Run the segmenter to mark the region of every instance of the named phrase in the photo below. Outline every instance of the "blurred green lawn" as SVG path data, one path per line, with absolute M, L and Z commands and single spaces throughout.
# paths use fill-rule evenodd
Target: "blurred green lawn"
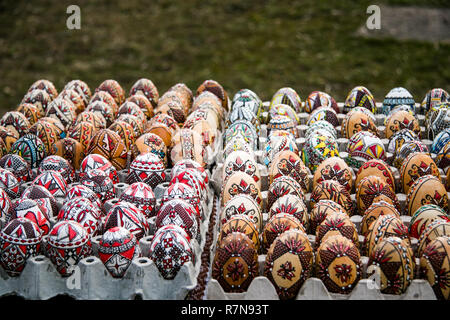
M 176 82 L 184 82 L 194 91 L 205 78 L 219 81 L 231 95 L 242 87 L 251 88 L 267 101 L 277 89 L 286 86 L 294 87 L 303 99 L 313 90 L 325 90 L 342 102 L 350 89 L 357 85 L 364 85 L 372 91 L 377 101 L 382 101 L 386 93 L 393 87 L 402 86 L 410 90 L 417 101 L 421 101 L 427 90 L 434 87 L 449 88 L 450 78 L 449 58 L 450 44 L 437 44 L 415 41 L 397 41 L 393 39 L 363 39 L 355 36 L 355 32 L 367 20 L 366 8 L 371 4 L 410 4 L 449 7 L 449 1 L 401 0 L 379 1 L 318 1 L 314 0 L 296 1 L 289 0 L 147 1 L 131 0 L 123 1 L 101 0 L 96 1 L 50 0 L 33 1 L 3 0 L 0 4 L 0 106 L 1 113 L 16 107 L 31 84 L 40 78 L 52 80 L 59 91 L 71 79 L 85 80 L 93 91 L 104 79 L 117 79 L 127 93 L 137 78 L 146 77 L 153 81 L 161 94 Z M 81 30 L 66 29 L 66 7 L 77 3 L 81 9 Z

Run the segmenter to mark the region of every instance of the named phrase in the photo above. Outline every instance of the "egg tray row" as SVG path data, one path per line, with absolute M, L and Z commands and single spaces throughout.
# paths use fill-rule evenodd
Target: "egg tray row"
M 93 254 L 81 260 L 74 269 L 74 273 L 68 277 L 63 277 L 57 272 L 56 268 L 45 254 L 29 258 L 25 267 L 20 276 L 10 277 L 0 266 L 0 296 L 17 295 L 26 299 L 39 300 L 49 299 L 59 295 L 67 295 L 75 299 L 109 299 L 118 300 L 139 298 L 153 300 L 177 300 L 184 299 L 189 292 L 197 286 L 197 278 L 200 272 L 201 264 L 201 255 L 205 246 L 207 232 L 210 218 L 214 209 L 213 201 L 214 195 L 213 190 L 209 187 L 208 200 L 203 203 L 205 216 L 200 227 L 200 242 L 196 239 L 191 240 L 196 260 L 185 263 L 181 268 L 174 279 L 167 280 L 162 277 L 154 262 L 148 257 L 153 236 L 156 230 L 155 217 L 148 218 L 150 229 L 149 234 L 140 239 L 139 244 L 142 254 L 140 258 L 135 258 L 123 278 L 113 278 L 98 257 L 99 242 L 102 236 L 98 235 L 91 238 Z M 116 184 L 116 197 L 105 202 L 103 209 L 105 213 L 118 201 L 121 194 L 129 185 L 124 182 L 126 175 L 126 169 L 118 172 L 120 182 Z M 159 207 L 164 190 L 168 187 L 169 182 L 165 182 L 154 189 L 156 200 L 156 211 Z M 43 237 L 41 248 L 44 249 L 48 235 Z M 56 222 L 55 217 L 50 217 L 51 228 Z M 63 205 L 63 201 L 57 200 L 58 211 Z M 0 227 L 5 226 L 5 218 L 1 218 Z M 20 187 L 25 188 L 27 184 Z

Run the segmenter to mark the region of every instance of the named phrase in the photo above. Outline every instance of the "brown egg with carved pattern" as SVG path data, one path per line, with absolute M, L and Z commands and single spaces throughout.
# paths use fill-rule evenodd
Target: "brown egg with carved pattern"
M 310 228 L 309 230 L 311 234 L 316 234 L 316 230 L 318 226 L 329 214 L 334 213 L 340 213 L 347 214 L 345 210 L 342 206 L 331 200 L 326 199 L 322 199 L 315 203 L 310 213 Z
M 301 187 L 299 183 L 293 178 L 289 176 L 280 176 L 271 183 L 268 190 L 267 201 L 267 208 L 270 209 L 277 199 L 283 196 L 288 194 L 292 194 L 297 196 L 304 201 L 304 195 Z
M 402 183 L 404 193 L 408 194 L 410 188 L 413 183 L 420 177 L 426 175 L 431 175 L 435 176 L 440 179 L 440 175 L 439 170 L 437 166 L 431 157 L 428 153 L 420 152 L 415 152 L 408 155 L 408 157 L 404 160 L 400 169 L 400 179 Z
M 295 195 L 287 194 L 277 199 L 271 207 L 269 213 L 269 218 L 277 214 L 282 213 L 287 213 L 292 215 L 298 219 L 303 225 L 305 230 L 308 230 L 309 226 L 309 218 L 308 211 L 307 207 L 305 203 L 302 199 Z
M 298 229 L 306 233 L 306 232 L 301 222 L 295 217 L 287 213 L 278 213 L 270 218 L 265 225 L 261 236 L 262 252 L 265 254 L 272 244 L 275 239 L 284 232 L 291 229 Z
M 288 150 L 284 150 L 275 154 L 274 158 L 271 163 L 269 169 L 269 185 L 276 179 L 281 176 L 290 176 L 296 180 L 300 185 L 304 193 L 308 193 L 310 182 L 309 175 L 309 171 L 303 162 L 298 154 L 292 151 Z
M 394 192 L 396 191 L 395 181 L 393 173 L 391 169 L 387 163 L 380 159 L 371 159 L 363 164 L 359 169 L 356 175 L 355 186 L 359 185 L 360 181 L 366 177 L 373 175 L 373 176 L 377 176 L 384 179 L 391 187 Z
M 132 146 L 134 143 L 136 138 L 135 135 L 133 127 L 128 123 L 122 120 L 115 120 L 108 129 L 109 129 L 117 133 L 122 139 L 127 149 L 127 151 L 130 151 Z
M 347 113 L 341 124 L 341 136 L 344 138 L 350 139 L 354 134 L 360 131 L 369 131 L 378 136 L 378 132 L 374 118 L 373 114 L 370 113 L 370 111 L 364 108 L 359 108 L 360 110 L 356 109 L 352 109 L 349 113 Z
M 358 233 L 354 224 L 350 219 L 348 215 L 342 212 L 330 212 L 325 218 L 317 227 L 316 232 L 315 245 L 317 249 L 320 246 L 321 242 L 326 241 L 330 237 L 336 235 L 341 235 L 349 239 L 354 243 L 356 247 L 359 247 Z
M 323 180 L 322 182 L 318 183 L 311 193 L 310 201 L 311 205 L 313 205 L 322 199 L 326 199 L 331 200 L 342 206 L 349 215 L 353 215 L 353 203 L 349 192 L 345 188 L 345 187 L 335 180 Z
M 357 209 L 360 215 L 364 215 L 364 212 L 370 207 L 372 203 L 382 200 L 392 204 L 400 213 L 401 209 L 400 204 L 396 195 L 393 191 L 390 185 L 383 179 L 378 176 L 368 176 L 361 180 L 357 186 L 356 191 L 356 201 Z
M 257 226 L 250 217 L 244 214 L 238 214 L 233 216 L 221 226 L 217 242 L 220 244 L 223 239 L 229 234 L 233 232 L 239 232 L 245 234 L 254 244 L 256 251 L 258 251 L 260 246 L 259 232 Z
M 313 188 L 317 187 L 317 184 L 325 180 L 335 180 L 345 187 L 348 192 L 351 192 L 353 185 L 353 179 L 354 175 L 353 171 L 342 158 L 338 157 L 332 157 L 324 160 L 318 167 L 314 174 L 313 181 Z
M 126 168 L 127 162 L 127 150 L 125 144 L 117 133 L 109 129 L 101 129 L 95 134 L 90 143 L 88 150 L 88 154 L 96 153 L 102 155 L 108 159 L 117 170 L 122 170 Z
M 151 133 L 145 133 L 138 138 L 137 138 L 133 145 L 131 146 L 131 150 L 133 157 L 137 157 L 138 155 L 146 153 L 151 152 L 155 154 L 162 159 L 167 168 L 168 162 L 168 153 L 167 148 L 162 138 L 155 134 Z
M 437 219 L 428 224 L 428 225 L 419 238 L 419 244 L 416 250 L 416 257 L 418 258 L 422 257 L 424 251 L 430 242 L 438 237 L 443 236 L 450 236 L 450 222 L 443 219 Z
M 431 241 L 426 247 L 420 259 L 420 270 L 421 278 L 426 279 L 431 286 L 438 300 L 450 300 L 450 287 L 448 284 L 448 275 L 450 271 L 450 236 L 440 236 Z
M 314 253 L 309 240 L 306 234 L 300 230 L 296 229 L 292 229 L 282 233 L 279 237 L 277 237 L 270 247 L 266 256 L 264 271 L 264 275 L 272 282 L 281 300 L 296 298 L 297 295 L 302 285 L 311 274 L 314 260 Z
M 81 163 L 85 156 L 85 151 L 83 145 L 78 141 L 72 138 L 68 137 L 59 140 L 52 146 L 51 150 L 51 154 L 60 156 L 68 160 L 75 170 L 79 170 Z
M 206 164 L 206 152 L 203 146 L 201 136 L 196 132 L 190 129 L 182 128 L 173 136 L 171 143 L 172 147 L 170 153 L 170 158 L 173 164 L 183 159 L 189 159 L 193 160 L 199 164 L 204 167 Z
M 87 152 L 90 142 L 95 134 L 97 130 L 94 125 L 90 122 L 84 121 L 83 121 L 76 123 L 68 132 L 68 137 L 72 138 L 76 140 L 82 144 L 83 148 L 84 151 Z
M 432 175 L 426 175 L 417 179 L 411 186 L 407 195 L 406 200 L 406 206 L 407 214 L 411 216 L 422 206 L 426 204 L 434 204 L 440 207 L 445 211 L 448 212 L 449 208 L 448 199 L 448 195 L 446 190 L 440 179 Z
M 380 291 L 385 294 L 398 295 L 405 293 L 412 281 L 414 277 L 416 266 L 412 250 L 407 242 L 397 237 L 388 237 L 380 240 L 375 246 L 369 259 L 368 266 L 368 273 L 370 277 L 376 271 L 378 274 L 380 286 Z
M 212 278 L 217 280 L 225 292 L 245 292 L 254 278 L 258 275 L 257 252 L 253 243 L 245 234 L 238 232 L 232 232 L 223 239 L 217 247 L 212 266 Z
M 385 119 L 385 139 L 389 139 L 394 133 L 403 129 L 408 129 L 413 131 L 418 135 L 420 135 L 420 127 L 419 122 L 415 116 L 411 113 L 405 110 L 400 110 L 393 113 Z
M 374 202 L 365 210 L 360 226 L 360 235 L 366 236 L 371 225 L 374 221 L 378 219 L 379 216 L 386 215 L 393 215 L 400 218 L 400 214 L 396 208 L 391 203 L 381 200 L 380 201 Z
M 362 271 L 359 250 L 352 241 L 341 235 L 334 235 L 323 241 L 317 250 L 316 255 L 316 273 L 330 293 L 334 293 L 349 294 L 356 285 L 362 276 Z
M 370 225 L 364 240 L 363 251 L 367 256 L 371 257 L 374 247 L 379 243 L 381 239 L 393 236 L 399 237 L 401 239 L 407 241 L 409 247 L 411 245 L 407 228 L 400 219 L 400 218 L 394 215 L 381 215 Z

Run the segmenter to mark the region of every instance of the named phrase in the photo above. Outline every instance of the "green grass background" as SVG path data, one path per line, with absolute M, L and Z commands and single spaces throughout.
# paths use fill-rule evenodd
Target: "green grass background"
M 219 81 L 231 95 L 242 87 L 250 88 L 267 101 L 279 87 L 289 86 L 295 89 L 304 100 L 312 90 L 325 90 L 341 102 L 352 87 L 362 84 L 371 90 L 377 101 L 382 101 L 386 93 L 393 87 L 402 86 L 411 91 L 417 101 L 421 101 L 427 90 L 437 86 L 449 90 L 450 76 L 450 44 L 413 41 L 397 41 L 393 39 L 364 39 L 356 36 L 355 32 L 367 20 L 366 8 L 371 4 L 411 5 L 449 7 L 449 1 L 401 0 L 380 1 L 254 0 L 175 1 L 105 0 L 89 1 L 43 0 L 39 1 L 3 0 L 0 4 L 0 109 L 1 113 L 15 108 L 31 84 L 40 78 L 52 80 L 59 91 L 71 79 L 85 80 L 93 91 L 104 79 L 117 79 L 127 93 L 137 78 L 146 77 L 153 81 L 161 94 L 176 82 L 184 82 L 194 91 L 205 78 Z M 75 3 L 81 7 L 81 30 L 67 30 L 66 25 L 66 7 Z

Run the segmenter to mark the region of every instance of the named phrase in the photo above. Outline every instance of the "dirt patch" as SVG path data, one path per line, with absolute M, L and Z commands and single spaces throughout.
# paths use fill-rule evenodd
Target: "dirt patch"
M 357 34 L 364 37 L 379 38 L 391 37 L 402 40 L 416 40 L 436 42 L 443 42 L 450 43 L 450 9 L 442 8 L 404 7 L 397 7 L 382 5 L 380 7 L 381 29 L 369 30 L 365 24 L 358 29 Z

